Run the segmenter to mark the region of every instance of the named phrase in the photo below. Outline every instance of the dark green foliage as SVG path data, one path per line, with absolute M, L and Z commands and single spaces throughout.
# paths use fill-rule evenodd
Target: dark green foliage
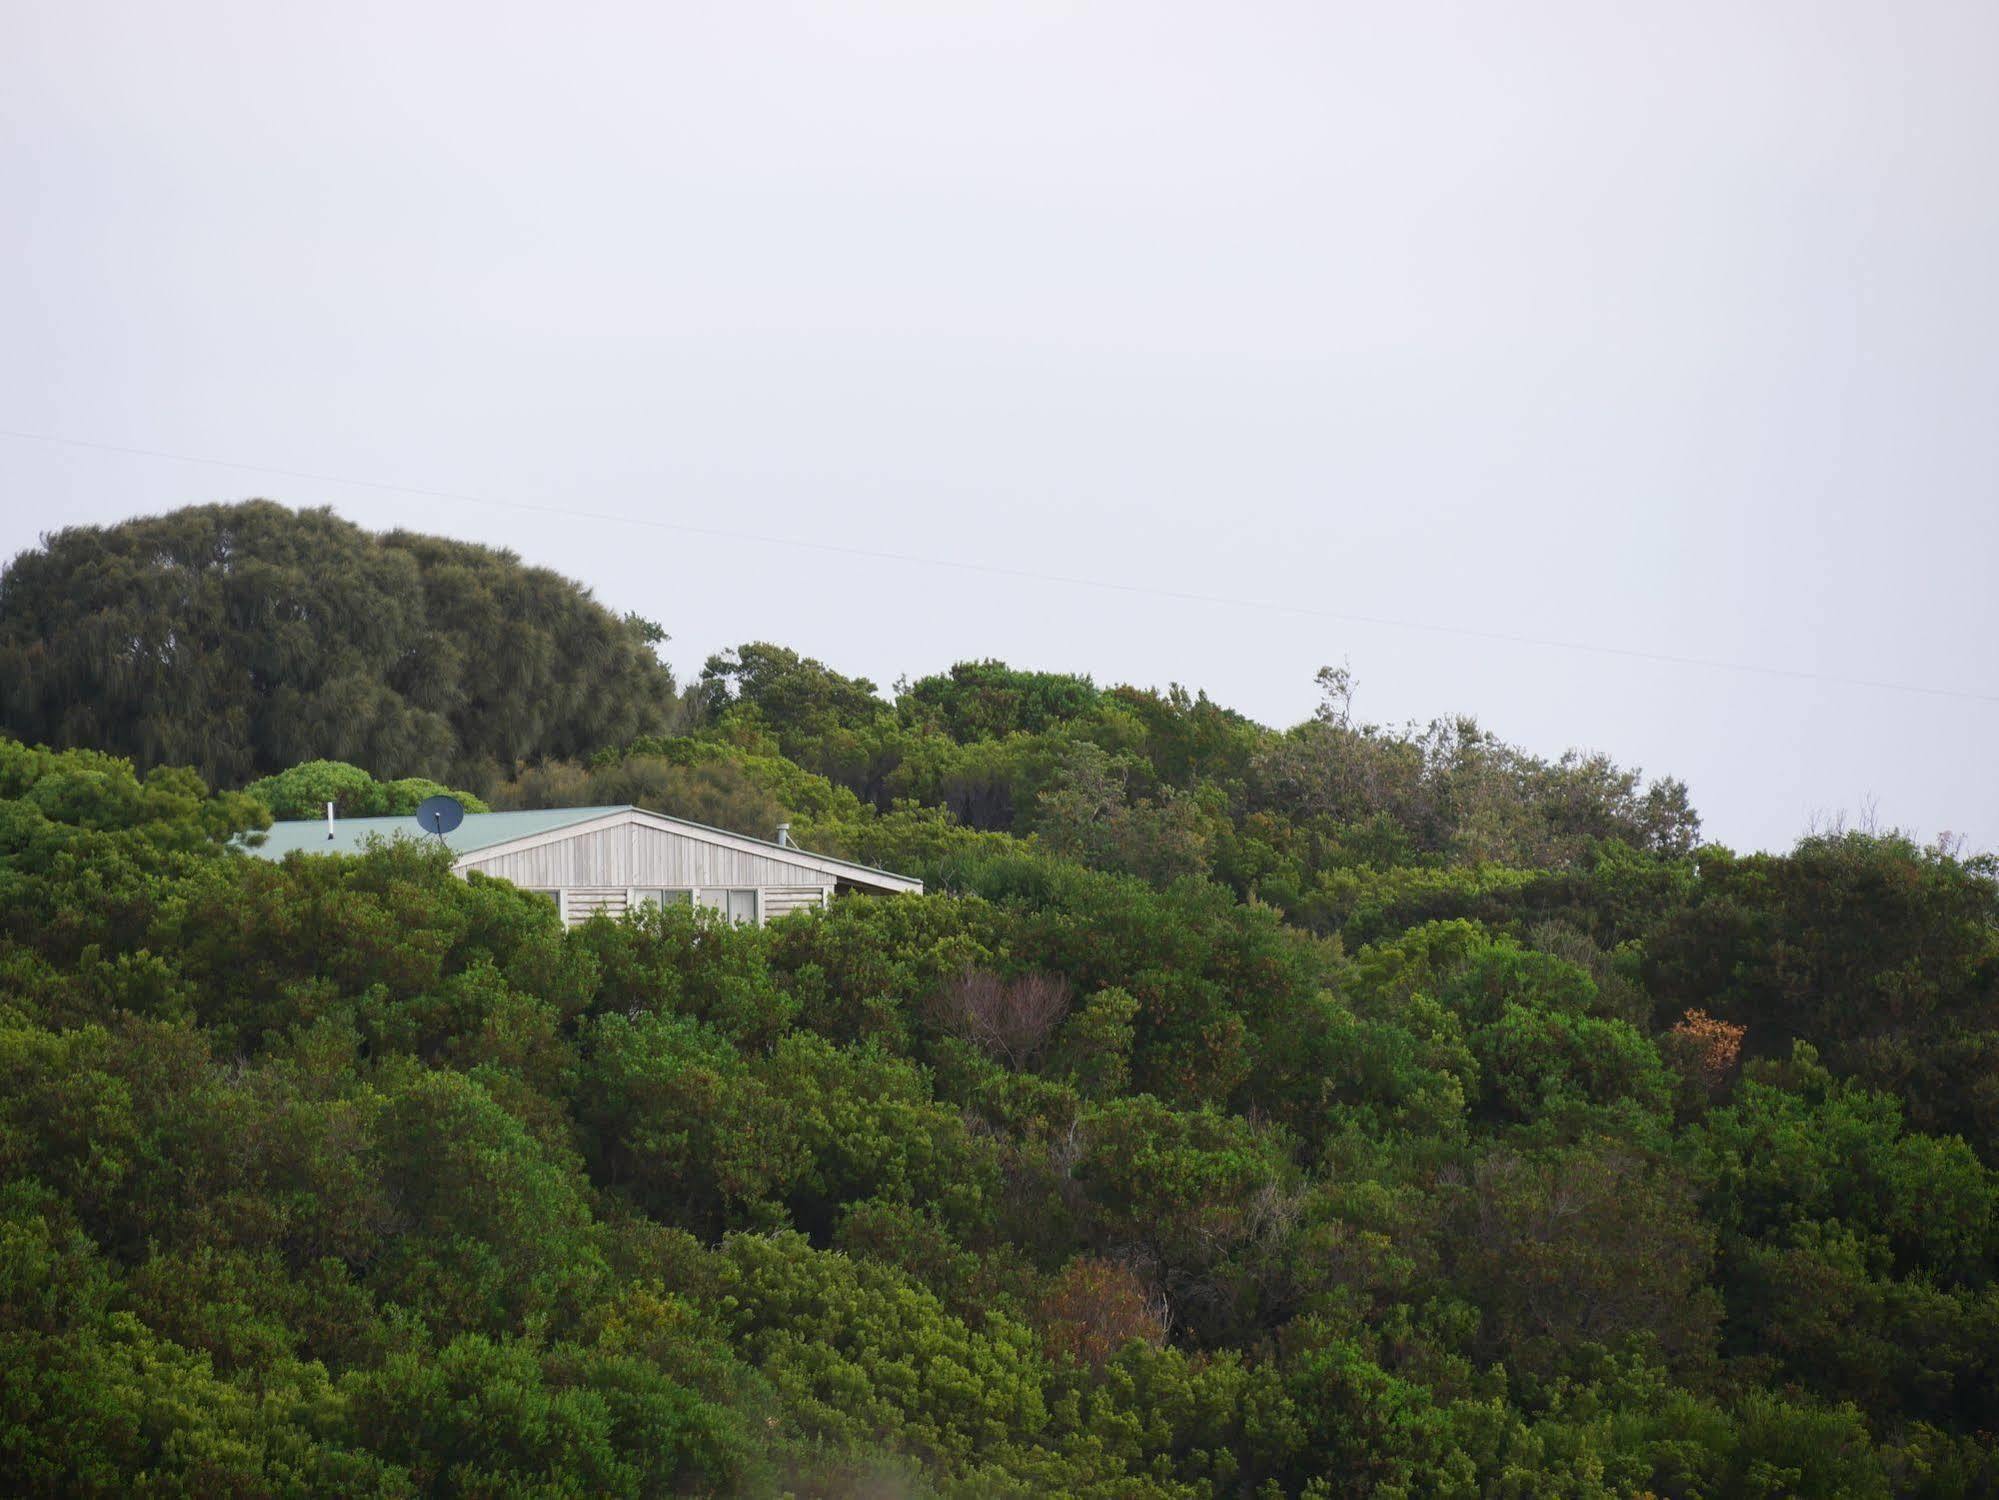
M 1698 1216 L 1694 1194 L 1678 1174 L 1622 1143 L 1598 1141 L 1526 1157 L 1504 1147 L 1479 1160 L 1453 1208 L 1458 1217 L 1447 1253 L 1459 1284 L 1482 1309 L 1484 1350 L 1529 1374 L 1551 1374 L 1593 1348 L 1623 1348 L 1640 1339 L 1679 1367 L 1702 1365 L 1711 1354 L 1719 1301 L 1706 1283 L 1713 1251 L 1713 1232 Z
M 753 1472 L 754 1439 L 743 1419 L 677 1384 L 647 1358 L 562 1342 L 546 1349 L 532 1342 L 461 1335 L 437 1352 L 399 1353 L 343 1383 L 344 1418 L 367 1437 L 370 1451 L 398 1465 L 423 1492 L 450 1495 L 525 1493 L 584 1496 L 719 1492 L 733 1489 Z
M 821 836 L 880 849 L 858 807 L 829 807 L 823 792 L 785 777 L 772 762 L 803 768 L 881 814 L 916 805 L 942 811 L 966 828 L 1034 835 L 1063 857 L 1161 882 L 1199 873 L 1277 905 L 1297 923 L 1363 943 L 1427 918 L 1463 915 L 1504 922 L 1564 919 L 1612 947 L 1631 936 L 1633 888 L 1673 883 L 1698 839 L 1698 822 L 1680 782 L 1647 782 L 1597 755 L 1540 760 L 1457 718 L 1402 732 L 1353 722 L 1346 709 L 1351 686 L 1341 673 L 1321 674 L 1339 688 L 1315 720 L 1277 733 L 1175 687 L 1165 694 L 978 661 L 900 688 L 891 704 L 872 685 L 781 647 L 755 642 L 709 659 L 701 699 L 709 723 L 671 752 L 685 765 L 693 743 L 739 762 L 793 813 L 834 826 Z M 632 753 L 659 753 L 655 742 L 631 747 Z
M 1999 864 L 1989 857 L 1964 861 L 1943 850 L 1923 850 L 1902 837 L 1852 834 L 1807 838 L 1791 856 L 1735 856 L 1722 849 L 1703 851 L 1697 896 L 1662 925 L 1648 948 L 1649 979 L 1664 1009 L 1700 1003 L 1722 1018 L 1746 1025 L 1751 1054 L 1782 1056 L 1796 1038 L 1812 1042 L 1832 1066 L 1899 1094 L 1924 1129 L 1963 1132 L 1976 1142 L 1999 1142 Z
M 321 816 L 328 802 L 334 803 L 339 817 L 363 817 L 413 814 L 424 800 L 437 794 L 456 797 L 468 812 L 490 811 L 486 802 L 468 792 L 454 790 L 420 776 L 389 781 L 378 781 L 362 768 L 337 761 L 319 760 L 299 765 L 251 784 L 246 790 L 268 808 L 274 820 L 309 819 Z
M 634 753 L 588 767 L 571 762 L 550 762 L 530 768 L 495 789 L 494 802 L 503 809 L 524 808 L 631 805 L 768 840 L 787 815 L 775 794 L 738 760 L 717 753 L 680 761 L 661 754 Z M 807 799 L 793 796 L 794 805 Z
M 794 652 L 756 645 L 710 662 L 698 724 L 594 725 L 499 788 L 501 805 L 630 801 L 759 834 L 789 816 L 801 843 L 926 875 L 924 897 L 850 897 L 756 930 L 677 907 L 563 931 L 548 904 L 412 844 L 267 864 L 231 845 L 276 813 L 395 811 L 434 785 L 318 760 L 215 795 L 191 772 L 0 741 L 0 1489 L 10 1493 L 1240 1497 L 1979 1496 L 1999 1491 L 1999 1218 L 1995 888 L 1990 864 L 1875 836 L 1809 840 L 1790 856 L 1695 855 L 1683 790 L 1583 758 L 1541 762 L 1457 721 L 1402 735 L 1351 723 L 1340 674 L 1313 724 L 1276 734 L 1206 701 L 976 663 L 903 689 L 895 702 Z M 457 749 L 374 771 L 456 775 Z M 422 542 L 368 542 L 381 568 Z
M 1900 1100 L 1834 1079 L 1801 1043 L 1786 1064 L 1751 1064 L 1730 1105 L 1712 1111 L 1685 1144 L 1707 1184 L 1708 1213 L 1723 1235 L 1733 1339 L 1766 1348 L 1792 1379 L 1878 1412 L 1912 1415 L 1943 1424 L 1987 1430 L 1999 1414 L 1999 1178 L 1961 1141 L 1906 1132 Z
M 13 561 L 0 578 L 0 727 L 24 741 L 107 750 L 145 765 L 192 764 L 211 783 L 236 784 L 318 758 L 351 762 L 384 779 L 427 774 L 474 779 L 548 756 L 577 756 L 665 724 L 674 703 L 672 679 L 654 656 L 641 625 L 612 616 L 577 585 L 501 551 L 404 532 L 372 535 L 323 510 L 296 511 L 258 501 L 190 508 L 113 527 L 65 529 Z
M 1002 738 L 1015 733 L 1037 734 L 1084 715 L 1098 703 L 1101 693 L 1087 677 L 1015 670 L 996 660 L 957 664 L 945 675 L 925 678 L 898 692 L 897 707 L 904 718 L 939 731 L 958 742 Z

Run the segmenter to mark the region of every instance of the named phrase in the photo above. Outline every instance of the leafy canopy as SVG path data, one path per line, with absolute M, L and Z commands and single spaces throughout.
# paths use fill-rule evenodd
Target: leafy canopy
M 372 535 L 323 509 L 295 511 L 267 501 L 194 507 L 109 527 L 67 528 L 12 561 L 0 579 L 0 727 L 25 741 L 122 753 L 142 765 L 192 765 L 207 781 L 233 785 L 319 758 L 350 762 L 382 778 L 424 775 L 477 778 L 534 759 L 579 755 L 664 725 L 674 705 L 674 685 L 638 622 L 616 618 L 579 586 L 503 551 L 401 531 Z

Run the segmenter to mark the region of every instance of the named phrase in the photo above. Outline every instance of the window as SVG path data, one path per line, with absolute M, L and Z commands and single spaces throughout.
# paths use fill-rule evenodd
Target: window
M 700 904 L 723 913 L 734 923 L 754 923 L 757 919 L 757 890 L 752 889 L 702 889 L 699 894 Z
M 692 892 L 685 889 L 643 889 L 636 892 L 636 902 L 642 906 L 657 906 L 662 907 L 689 904 L 692 898 Z

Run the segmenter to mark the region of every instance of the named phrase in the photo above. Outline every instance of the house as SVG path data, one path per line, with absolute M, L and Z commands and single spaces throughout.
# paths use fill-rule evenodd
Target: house
M 551 897 L 566 923 L 575 925 L 600 912 L 614 916 L 647 904 L 694 904 L 724 912 L 735 921 L 763 923 L 792 911 L 828 905 L 837 891 L 921 894 L 921 880 L 798 849 L 781 826 L 777 841 L 753 838 L 629 806 L 590 807 L 468 814 L 440 840 L 453 854 L 452 870 L 462 877 L 476 870 Z M 436 839 L 410 816 L 280 821 L 250 853 L 274 860 L 293 852 L 357 854 L 371 838 Z

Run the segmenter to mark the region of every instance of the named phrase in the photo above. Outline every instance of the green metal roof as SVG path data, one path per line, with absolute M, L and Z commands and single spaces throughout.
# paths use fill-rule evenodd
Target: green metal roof
M 276 821 L 270 828 L 263 843 L 247 851 L 260 857 L 277 860 L 292 852 L 353 854 L 360 852 L 369 837 L 391 839 L 399 836 L 426 840 L 436 837 L 421 829 L 412 815 L 335 819 L 333 837 L 328 839 L 325 819 Z M 443 842 L 457 855 L 596 819 L 625 810 L 621 805 L 466 814 L 459 827 L 443 837 Z
M 370 837 L 427 839 L 435 837 L 420 828 L 413 815 L 336 819 L 333 838 L 328 840 L 325 819 L 275 821 L 260 845 L 242 847 L 259 857 L 278 861 L 290 853 L 359 854 Z M 620 813 L 645 811 L 629 804 L 475 814 L 467 812 L 458 828 L 443 838 L 445 844 L 456 856 Z M 852 861 L 656 813 L 646 814 L 685 829 L 757 845 L 797 864 L 829 870 L 840 878 L 839 871 L 854 872 L 862 885 L 870 875 L 922 890 L 919 879 Z

